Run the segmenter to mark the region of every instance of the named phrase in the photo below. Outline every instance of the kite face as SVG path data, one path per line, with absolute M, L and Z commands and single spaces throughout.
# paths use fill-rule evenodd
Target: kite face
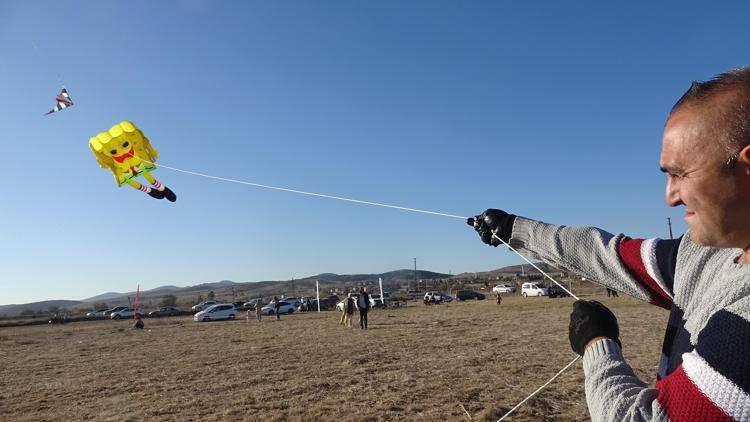
M 157 167 L 153 164 L 160 154 L 150 144 L 149 140 L 143 134 L 132 122 L 123 121 L 111 127 L 108 132 L 102 132 L 89 139 L 89 146 L 100 166 L 109 169 L 113 174 L 119 187 L 132 179 Z

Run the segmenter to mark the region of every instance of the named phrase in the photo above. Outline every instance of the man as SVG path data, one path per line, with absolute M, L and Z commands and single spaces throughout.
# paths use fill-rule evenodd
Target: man
M 360 323 L 360 329 L 367 329 L 368 321 L 368 313 L 370 306 L 370 298 L 365 287 L 361 287 L 360 292 L 357 299 L 357 308 L 359 309 Z
M 281 319 L 280 316 L 280 299 L 279 301 L 278 297 L 274 296 L 273 300 L 274 304 L 274 308 L 276 317 L 276 320 L 280 320 Z
M 583 356 L 587 403 L 593 420 L 750 420 L 750 67 L 725 73 L 708 82 L 694 83 L 672 109 L 664 127 L 660 165 L 667 177 L 666 198 L 668 206 L 684 206 L 688 232 L 678 240 L 632 239 L 620 234 L 614 235 L 595 228 L 556 226 L 511 215 L 499 210 L 490 210 L 469 220 L 486 243 L 496 246 L 501 243 L 496 236 L 528 255 L 577 272 L 606 286 L 670 310 L 656 382 L 652 388 L 637 378 L 622 356 L 617 320 L 610 310 L 596 301 L 576 301 L 571 317 L 569 337 L 573 350 Z

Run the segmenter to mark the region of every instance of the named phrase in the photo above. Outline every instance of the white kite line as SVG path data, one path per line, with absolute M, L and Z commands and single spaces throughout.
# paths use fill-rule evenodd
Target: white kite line
M 553 381 L 560 375 L 577 361 L 581 356 L 577 355 L 573 360 L 556 374 L 548 381 L 536 390 L 510 410 L 497 421 L 498 422 L 502 421 L 524 403 L 543 389 Z
M 160 164 L 157 166 L 175 171 L 198 176 L 218 180 L 257 187 L 306 195 L 349 202 L 383 207 L 421 213 L 448 217 L 453 218 L 466 220 L 466 217 L 450 214 L 393 205 L 373 202 L 317 193 L 310 192 L 294 189 L 273 186 L 233 179 L 221 177 L 180 169 Z M 155 163 L 151 163 L 146 160 L 141 160 L 145 162 L 156 165 Z

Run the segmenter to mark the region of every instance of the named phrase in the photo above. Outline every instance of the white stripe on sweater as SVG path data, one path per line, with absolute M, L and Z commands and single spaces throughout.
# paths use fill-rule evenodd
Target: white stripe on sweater
M 661 239 L 655 238 L 657 239 L 648 239 L 643 241 L 641 245 L 641 258 L 644 263 L 645 268 L 648 274 L 668 297 L 673 300 L 673 296 L 669 290 L 668 290 L 658 267 L 656 253 L 656 244 Z
M 683 369 L 695 386 L 710 400 L 718 407 L 727 414 L 736 420 L 741 421 L 750 420 L 750 394 L 744 391 L 730 380 L 722 375 L 714 369 L 695 351 L 683 354 Z

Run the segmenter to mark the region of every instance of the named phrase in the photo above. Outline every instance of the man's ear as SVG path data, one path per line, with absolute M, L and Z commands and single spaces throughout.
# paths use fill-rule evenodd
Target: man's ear
M 737 162 L 743 169 L 746 174 L 750 175 L 750 145 L 746 145 L 738 154 Z

